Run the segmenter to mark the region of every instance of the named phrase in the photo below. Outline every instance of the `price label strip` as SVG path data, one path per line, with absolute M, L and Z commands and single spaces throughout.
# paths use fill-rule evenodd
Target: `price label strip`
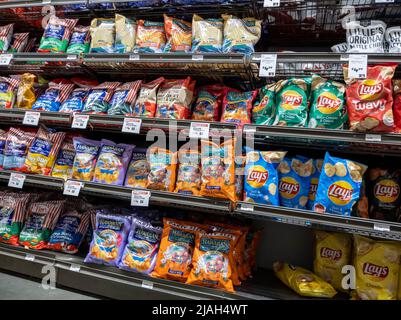
M 375 3 L 393 3 L 396 1 L 394 0 L 375 0 Z
M 35 262 L 35 256 L 31 254 L 27 254 L 25 257 L 25 260 L 33 262 L 34 260 Z
M 26 111 L 23 120 L 23 124 L 26 125 L 34 126 L 38 126 L 40 117 L 40 113 L 38 112 Z
M 122 128 L 122 132 L 129 133 L 139 134 L 140 132 L 141 127 L 142 119 L 132 118 L 124 118 L 123 126 Z
M 382 140 L 382 138 L 380 134 L 366 134 L 365 139 L 365 141 L 372 142 L 381 142 Z
M 209 123 L 195 122 L 191 122 L 190 128 L 189 135 L 190 138 L 199 139 L 209 139 L 210 125 Z
M 192 55 L 192 61 L 202 61 L 204 60 L 204 56 L 202 55 Z
M 259 76 L 262 77 L 275 77 L 276 74 L 277 56 L 276 54 L 262 54 L 261 57 L 259 72 Z
M 144 288 L 152 290 L 153 288 L 153 282 L 145 280 L 143 280 L 142 283 L 141 287 Z
M 364 79 L 367 77 L 367 71 L 368 55 L 364 54 L 350 54 L 349 57 L 349 78 Z
M 385 224 L 374 224 L 374 229 L 375 231 L 386 232 L 390 232 L 391 230 L 390 231 L 390 226 Z
M 86 129 L 88 124 L 89 119 L 89 115 L 75 114 L 74 114 L 71 128 L 80 129 Z
M 264 7 L 280 7 L 280 0 L 264 0 Z
M 80 272 L 80 267 L 79 265 L 71 264 L 70 269 L 70 271 L 75 272 Z
M 13 58 L 13 55 L 11 54 L 1 54 L 0 57 L 0 65 L 9 65 L 11 62 Z
M 134 190 L 132 191 L 131 202 L 131 206 L 135 206 L 148 207 L 151 194 L 151 192 L 147 190 Z
M 10 177 L 8 184 L 9 187 L 17 188 L 18 189 L 22 189 L 25 181 L 26 177 L 24 174 L 16 173 L 12 173 L 11 172 Z
M 140 59 L 140 55 L 138 54 L 130 54 L 129 57 L 129 61 L 139 61 Z
M 63 194 L 66 195 L 78 197 L 81 189 L 82 188 L 84 184 L 82 182 L 78 181 L 67 180 L 64 184 L 64 187 Z

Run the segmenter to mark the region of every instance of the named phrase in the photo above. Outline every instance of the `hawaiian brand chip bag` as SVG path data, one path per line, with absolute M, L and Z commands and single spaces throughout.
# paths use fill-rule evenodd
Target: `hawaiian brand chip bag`
M 133 114 L 133 106 L 135 102 L 137 95 L 141 85 L 141 80 L 137 81 L 124 83 L 115 89 L 113 96 L 110 101 L 110 106 L 107 112 L 110 115 L 129 115 Z
M 131 223 L 130 217 L 119 215 L 101 213 L 97 213 L 96 218 L 96 227 L 93 233 L 93 237 L 89 251 L 84 261 L 86 263 L 93 263 L 111 266 L 117 266 L 123 253 Z
M 359 198 L 363 175 L 367 168 L 365 165 L 353 161 L 332 157 L 327 151 L 326 153 L 320 178 L 313 210 L 319 213 L 331 213 L 346 216 L 350 216 L 353 205 L 357 202 Z
M 115 50 L 115 33 L 116 35 L 115 19 L 94 18 L 91 22 L 90 31 L 91 37 L 90 52 L 95 53 L 113 53 Z
M 179 161 L 177 178 L 175 192 L 190 195 L 198 195 L 200 190 L 201 183 L 200 154 L 197 150 L 183 149 L 178 151 L 178 161 Z
M 152 147 L 148 149 L 148 153 L 147 155 L 150 166 L 150 171 L 148 177 L 147 188 L 157 190 L 161 190 L 173 192 L 174 190 L 176 178 L 177 157 L 177 153 L 158 147 Z
M 142 83 L 138 96 L 135 103 L 133 112 L 132 116 L 139 116 L 149 118 L 155 116 L 157 103 L 157 90 L 164 80 L 165 78 L 161 77 L 148 83 Z
M 134 48 L 136 39 L 136 35 L 137 27 L 136 21 L 127 18 L 119 14 L 115 14 L 115 19 L 116 34 L 115 43 L 115 51 L 121 53 L 132 52 Z
M 136 52 L 153 53 L 160 53 L 164 50 L 166 43 L 166 36 L 163 22 L 155 22 L 147 20 L 138 20 L 137 33 L 135 50 Z
M 193 120 L 208 121 L 220 121 L 220 109 L 225 91 L 225 85 L 217 84 L 200 87 L 197 91 L 197 97 L 193 108 L 192 117 Z
M 224 97 L 222 111 L 221 122 L 233 123 L 238 125 L 241 127 L 245 124 L 251 123 L 251 110 L 258 91 L 256 89 L 255 91 L 243 92 L 232 91 L 228 91 Z
M 346 234 L 321 231 L 315 231 L 315 251 L 314 266 L 313 270 L 315 274 L 332 285 L 336 290 L 343 291 L 348 291 L 342 285 L 342 281 L 345 275 L 341 272 L 343 267 L 351 263 L 352 249 L 352 239 L 350 235 Z
M 311 176 L 313 168 L 313 159 L 288 158 L 284 158 L 280 163 L 278 167 L 279 177 L 279 197 L 281 206 L 300 209 L 306 209 L 306 207 L 308 200 L 310 186 Z
M 74 84 L 70 84 L 50 82 L 48 88 L 45 93 L 38 98 L 32 106 L 32 110 L 39 111 L 52 111 L 56 112 L 59 111 L 61 104 L 69 97 L 75 86 Z
M 78 137 L 73 138 L 73 142 L 76 154 L 74 160 L 72 172 L 72 178 L 74 179 L 86 181 L 92 181 L 93 176 L 97 158 L 100 148 L 101 142 Z
M 187 22 L 183 20 L 168 16 L 164 14 L 164 23 L 167 39 L 167 44 L 165 48 L 165 52 L 190 52 L 192 47 L 192 28 L 191 23 Z
M 269 84 L 260 89 L 259 93 L 253 107 L 252 112 L 252 122 L 258 125 L 269 125 L 273 124 L 275 113 L 276 106 L 275 99 L 275 83 Z
M 399 243 L 390 241 L 378 241 L 357 235 L 354 235 L 354 264 L 356 271 L 356 293 L 359 298 L 363 300 L 397 300 L 397 289 L 400 265 L 401 251 Z
M 249 148 L 246 148 L 246 162 L 244 178 L 244 201 L 279 206 L 279 198 L 278 189 L 279 179 L 277 170 L 276 170 L 279 164 L 285 156 L 286 152 L 276 151 L 268 151 L 262 152 L 253 150 Z
M 397 64 L 380 65 L 368 66 L 367 74 L 367 78 L 363 80 L 348 78 L 349 70 L 348 66 L 344 66 L 344 79 L 347 85 L 346 94 L 347 107 L 350 125 L 350 130 L 364 132 L 368 131 L 379 132 L 391 132 L 394 128 L 394 123 L 392 105 L 393 105 L 392 84 L 392 80 Z
M 221 144 L 220 145 L 208 140 L 201 140 L 201 186 L 200 195 L 202 196 L 228 199 L 235 202 L 235 159 L 234 150 L 235 140 L 230 140 L 226 141 Z
M 4 150 L 4 159 L 3 168 L 6 170 L 12 170 L 21 171 L 23 167 L 25 162 L 26 156 L 31 145 L 35 138 L 35 132 L 28 131 L 24 131 L 20 129 L 14 128 L 13 127 L 9 129 L 6 140 Z
M 67 47 L 72 33 L 78 19 L 62 19 L 52 15 L 49 20 L 42 37 L 40 43 L 39 47 L 38 52 L 58 52 L 62 53 L 66 52 Z
M 66 52 L 71 54 L 75 54 L 88 53 L 90 48 L 90 27 L 88 26 L 76 26 L 73 30 L 73 32 Z
M 317 159 L 313 160 L 313 165 L 311 179 L 308 198 L 307 207 L 308 210 L 312 210 L 313 206 L 316 196 L 319 180 L 321 174 L 323 162 L 323 159 Z
M 384 53 L 384 41 L 386 28 L 386 24 L 384 22 L 376 20 L 371 20 L 369 26 L 362 26 L 360 21 L 351 21 L 346 24 L 346 36 L 348 47 L 348 53 Z
M 401 53 L 401 27 L 397 26 L 395 27 L 387 28 L 385 35 L 385 38 L 388 45 L 388 52 L 391 53 Z
M 119 144 L 115 144 L 114 142 L 104 139 L 101 142 L 101 146 L 94 173 L 93 181 L 99 183 L 115 185 L 122 185 L 124 181 L 125 174 L 127 170 L 127 167 L 131 157 L 135 145 Z
M 51 173 L 51 177 L 62 178 L 66 180 L 71 178 L 75 155 L 75 151 L 74 146 L 72 141 L 66 139 L 63 142 L 60 149 L 53 167 Z
M 14 28 L 14 23 L 13 23 L 11 24 L 10 24 L 3 26 L 0 27 L 0 52 L 7 52 L 11 42 Z
M 273 125 L 299 127 L 305 127 L 307 123 L 308 111 L 308 84 L 306 79 L 299 79 L 294 78 L 277 82 L 275 89 L 276 95 L 277 113 Z
M 148 222 L 135 217 L 133 217 L 131 229 L 129 233 L 127 242 L 121 260 L 118 265 L 119 268 L 124 270 L 137 272 L 146 274 L 150 274 L 154 269 L 161 239 L 162 232 L 162 228 L 153 226 L 152 224 Z
M 316 75 L 313 75 L 312 80 L 312 87 L 311 108 L 309 112 L 309 117 L 308 128 L 342 129 L 346 119 L 346 110 L 344 103 L 345 86 L 342 84 L 334 81 L 328 80 Z
M 195 14 L 193 17 L 192 26 L 192 52 L 196 53 L 209 52 L 222 52 L 223 40 L 223 36 L 224 24 L 223 19 L 204 19 L 199 16 Z
M 120 82 L 105 82 L 92 88 L 89 93 L 85 101 L 83 112 L 86 113 L 95 113 L 106 114 L 110 106 L 109 103 L 113 96 L 115 89 L 120 86 Z
M 173 219 L 165 218 L 163 220 L 163 226 L 162 238 L 158 255 L 157 256 L 156 265 L 152 274 L 153 277 L 185 282 L 189 276 L 192 266 L 192 260 L 195 244 L 195 240 L 197 233 L 204 231 L 201 226 L 194 223 L 181 221 Z
M 14 107 L 14 102 L 16 98 L 17 89 L 21 82 L 21 81 L 13 78 L 1 77 L 0 78 L 0 109 L 10 109 Z
M 148 183 L 148 176 L 150 172 L 150 166 L 147 160 L 146 155 L 146 149 L 142 148 L 134 148 L 133 150 L 132 157 L 130 163 L 128 167 L 124 185 L 127 187 L 132 187 L 134 188 L 139 187 L 146 188 Z

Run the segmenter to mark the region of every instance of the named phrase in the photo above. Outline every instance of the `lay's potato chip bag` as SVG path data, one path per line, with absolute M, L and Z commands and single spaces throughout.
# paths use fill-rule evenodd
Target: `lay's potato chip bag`
M 176 185 L 175 192 L 184 194 L 193 195 L 198 195 L 200 190 L 201 180 L 200 158 L 200 154 L 198 151 L 190 150 L 180 150 L 178 153 L 178 158 L 179 162 L 177 180 Z
M 172 152 L 168 150 L 158 147 L 153 147 L 148 150 L 148 157 L 150 166 L 150 170 L 148 178 L 147 188 L 157 190 L 161 190 L 173 192 L 174 190 L 176 179 L 177 153 Z
M 276 110 L 275 95 L 275 83 L 269 84 L 260 89 L 258 96 L 252 110 L 252 122 L 258 125 L 271 125 L 274 120 Z
M 312 210 L 313 206 L 316 196 L 319 180 L 321 174 L 323 162 L 323 159 L 314 159 L 313 161 L 313 165 L 311 179 L 309 192 L 308 199 L 307 208 L 308 210 Z

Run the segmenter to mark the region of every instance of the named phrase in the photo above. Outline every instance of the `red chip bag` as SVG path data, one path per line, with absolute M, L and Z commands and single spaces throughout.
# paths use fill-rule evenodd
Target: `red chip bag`
M 395 80 L 393 81 L 394 89 L 394 102 L 393 106 L 394 124 L 394 131 L 398 133 L 401 133 L 401 80 Z
M 223 103 L 223 109 L 221 118 L 221 122 L 238 124 L 237 125 L 242 128 L 244 124 L 248 124 L 251 123 L 251 110 L 255 99 L 259 91 L 240 92 L 236 90 L 228 90 L 224 98 Z
M 354 79 L 349 77 L 348 66 L 344 66 L 344 79 L 347 84 L 346 95 L 346 99 L 350 125 L 350 129 L 353 131 L 368 132 L 391 132 L 394 128 L 394 122 L 392 106 L 393 105 L 392 86 L 392 80 L 397 64 L 387 64 L 383 65 L 368 66 L 367 74 L 367 78 L 362 80 Z
M 224 85 L 218 84 L 214 84 L 201 87 L 197 91 L 197 97 L 196 102 L 194 106 L 192 117 L 193 120 L 208 121 L 219 121 L 221 104 L 225 91 Z

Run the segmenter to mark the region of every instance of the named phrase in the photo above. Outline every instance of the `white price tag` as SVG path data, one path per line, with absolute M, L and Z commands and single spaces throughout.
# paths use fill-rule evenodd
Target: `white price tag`
M 51 0 L 43 0 L 42 3 L 43 5 L 50 4 L 51 4 Z
M 137 206 L 148 207 L 151 194 L 151 192 L 147 190 L 133 190 L 132 193 L 131 202 L 131 206 Z
M 70 271 L 75 272 L 80 272 L 80 267 L 79 265 L 71 264 L 70 269 Z
M 393 3 L 396 1 L 392 0 L 375 0 L 375 3 Z
M 1 54 L 0 57 L 0 65 L 9 65 L 13 57 L 13 55 L 11 54 Z
M 25 256 L 25 260 L 30 261 L 34 262 L 33 261 L 35 260 L 35 256 L 31 254 L 28 254 Z
M 198 55 L 194 54 L 193 56 L 192 54 L 192 60 L 195 61 L 202 61 L 204 60 L 204 56 L 202 55 Z
M 67 55 L 67 60 L 76 60 L 77 59 L 77 55 Z
M 79 181 L 76 181 L 68 180 L 64 183 L 64 187 L 63 194 L 66 195 L 75 196 L 75 197 L 79 196 L 80 191 L 83 186 L 83 183 Z
M 280 0 L 264 0 L 264 7 L 279 7 L 280 5 Z
M 262 54 L 261 57 L 259 72 L 259 76 L 262 77 L 273 77 L 276 75 L 277 55 L 278 54 Z
M 374 230 L 377 231 L 386 232 L 390 232 L 390 227 L 389 225 L 381 224 L 374 224 Z
M 40 116 L 40 112 L 38 112 L 26 111 L 23 120 L 23 124 L 26 125 L 37 126 L 39 122 Z
M 151 289 L 152 291 L 153 287 L 153 282 L 145 280 L 143 280 L 142 283 L 142 288 Z
M 129 57 L 129 61 L 136 61 L 140 60 L 140 55 L 138 54 L 130 54 Z
M 189 138 L 200 139 L 208 139 L 209 137 L 210 125 L 209 123 L 197 122 L 191 122 L 189 134 Z
M 350 54 L 349 57 L 349 78 L 364 79 L 367 77 L 367 69 L 368 55 L 364 54 Z
M 134 118 L 124 118 L 123 126 L 122 128 L 122 132 L 130 133 L 139 134 L 140 132 L 141 127 L 142 119 Z
M 16 173 L 14 173 L 14 172 L 10 174 L 8 185 L 10 187 L 21 189 L 23 188 L 24 182 L 26 177 L 24 174 Z
M 253 212 L 254 210 L 254 206 L 252 204 L 244 203 L 242 204 L 241 205 L 241 210 L 246 211 L 248 211 Z
M 89 119 L 89 115 L 78 114 L 74 114 L 71 128 L 82 129 L 86 129 Z
M 373 142 L 381 142 L 382 138 L 381 140 L 381 135 L 379 134 L 366 134 L 365 139 L 366 141 Z

